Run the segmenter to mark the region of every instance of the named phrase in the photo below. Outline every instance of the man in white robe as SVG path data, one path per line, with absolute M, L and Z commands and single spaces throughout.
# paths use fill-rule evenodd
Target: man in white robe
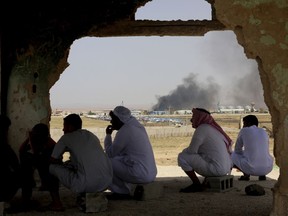
M 94 193 L 106 190 L 112 181 L 113 172 L 111 163 L 104 151 L 97 136 L 91 132 L 85 129 L 82 129 L 82 121 L 79 115 L 75 114 L 70 114 L 64 118 L 64 129 L 63 127 L 64 135 L 59 140 L 55 146 L 52 155 L 51 164 L 49 168 L 50 172 L 57 177 L 61 183 L 72 191 L 83 196 L 83 193 Z M 63 155 L 66 151 L 70 153 L 70 160 L 64 163 L 62 161 Z
M 258 128 L 258 118 L 254 115 L 248 115 L 243 118 L 243 127 L 240 131 L 237 138 L 234 151 L 232 154 L 232 160 L 235 168 L 237 168 L 243 172 L 243 176 L 240 177 L 239 180 L 250 180 L 250 175 L 258 176 L 259 180 L 266 180 L 266 175 L 273 170 L 273 166 L 274 160 L 269 151 L 269 138 L 267 132 L 262 128 Z
M 127 108 L 123 106 L 117 106 L 114 110 L 110 112 L 111 120 L 111 125 L 107 126 L 106 131 L 106 136 L 104 142 L 105 151 L 112 163 L 113 171 L 113 182 L 109 187 L 112 193 L 112 195 L 106 198 L 111 199 L 121 199 L 130 198 L 132 184 L 144 184 L 152 182 L 155 180 L 157 173 L 157 169 L 153 151 L 150 141 L 145 128 L 136 118 L 131 115 L 131 111 Z M 114 140 L 112 140 L 112 131 L 117 130 Z
M 186 193 L 203 191 L 205 188 L 205 180 L 201 183 L 196 174 L 197 173 L 205 177 L 218 176 L 222 176 L 227 174 L 231 171 L 232 165 L 231 157 L 230 157 L 232 141 L 229 137 L 223 130 L 215 121 L 208 111 L 202 108 L 192 108 L 192 117 L 191 119 L 192 127 L 196 129 L 194 133 L 190 143 L 188 147 L 183 150 L 178 156 L 178 164 L 188 176 L 192 180 L 192 184 L 186 187 L 181 189 L 180 192 Z

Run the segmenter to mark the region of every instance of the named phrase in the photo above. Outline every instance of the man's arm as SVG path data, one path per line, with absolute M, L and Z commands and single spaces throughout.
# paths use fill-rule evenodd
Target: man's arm
M 53 151 L 51 155 L 50 162 L 52 164 L 61 164 L 63 163 L 62 159 L 63 161 L 63 154 L 65 153 L 66 149 L 65 140 L 62 135 L 62 137 L 59 140 L 54 147 Z

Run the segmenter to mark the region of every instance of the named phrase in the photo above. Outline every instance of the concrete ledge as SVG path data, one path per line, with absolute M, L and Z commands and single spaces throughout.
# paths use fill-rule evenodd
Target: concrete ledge
M 229 190 L 233 188 L 233 182 L 234 176 L 232 175 L 224 175 L 226 176 L 214 177 L 207 177 L 206 179 L 208 186 L 208 187 L 207 191 L 214 192 L 224 192 Z

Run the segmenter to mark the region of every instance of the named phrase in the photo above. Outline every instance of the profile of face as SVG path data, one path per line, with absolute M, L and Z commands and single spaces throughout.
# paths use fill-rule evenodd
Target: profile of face
M 190 120 L 191 124 L 192 122 L 192 127 L 195 128 L 196 128 L 196 124 L 197 114 L 196 113 L 192 111 L 192 116 Z
M 118 130 L 125 124 L 111 111 L 109 114 L 111 118 L 110 122 L 114 130 Z
M 63 130 L 64 134 L 76 131 L 77 130 L 82 128 L 82 120 L 80 116 L 77 114 L 74 113 L 70 114 L 64 118 L 63 123 Z
M 193 118 L 194 115 L 192 113 L 192 116 L 190 120 L 190 121 L 192 125 L 193 128 L 193 123 L 195 119 L 195 117 Z
M 192 125 L 193 128 L 197 128 L 200 124 L 210 121 L 211 121 L 210 111 L 209 113 L 206 109 L 200 108 L 193 108 L 192 111 L 192 117 L 190 121 L 191 121 Z
M 63 130 L 64 134 L 66 134 L 74 131 L 74 127 L 72 125 L 65 122 L 63 124 Z
M 64 133 L 64 134 L 68 133 L 68 124 L 65 124 L 65 121 L 63 124 L 63 129 L 62 129 Z

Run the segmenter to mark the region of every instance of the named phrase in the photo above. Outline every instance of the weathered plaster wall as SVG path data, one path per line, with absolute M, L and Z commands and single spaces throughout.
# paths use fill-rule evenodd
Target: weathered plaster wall
M 50 54 L 55 52 L 54 48 L 52 51 L 48 50 L 37 52 L 30 51 L 30 55 L 19 56 L 19 62 L 14 67 L 9 81 L 8 98 L 7 105 L 8 103 L 8 110 L 9 116 L 12 122 L 9 138 L 10 145 L 18 152 L 19 145 L 22 143 L 27 136 L 27 131 L 31 129 L 36 123 L 44 123 L 49 124 L 51 113 L 49 90 L 59 78 L 61 74 L 68 65 L 67 60 L 68 52 L 63 58 L 55 58 L 56 57 Z M 56 64 L 58 59 L 58 64 Z M 35 86 L 33 90 L 33 85 Z
M 280 169 L 280 176 L 274 191 L 274 207 L 271 215 L 288 215 L 288 148 L 288 56 L 288 4 L 286 0 L 215 0 L 216 18 L 236 33 L 238 41 L 243 47 L 248 58 L 256 59 L 258 63 L 260 75 L 264 90 L 264 99 L 271 113 L 275 142 L 274 154 L 276 158 L 276 162 Z
M 215 13 L 218 20 L 225 24 L 226 28 L 234 31 L 240 44 L 244 47 L 245 52 L 248 58 L 256 59 L 259 66 L 260 77 L 264 88 L 264 95 L 265 101 L 271 112 L 275 142 L 275 148 L 274 152 L 277 164 L 280 168 L 280 176 L 274 191 L 274 198 L 273 211 L 270 215 L 288 215 L 288 135 L 288 57 L 288 7 L 287 0 L 214 0 L 210 2 L 215 2 Z M 33 125 L 39 122 L 49 123 L 50 111 L 49 90 L 59 78 L 61 74 L 67 66 L 67 60 L 68 52 L 66 47 L 55 49 L 62 44 L 53 37 L 48 47 L 41 44 L 35 47 L 36 51 L 31 47 L 25 54 L 18 56 L 18 63 L 14 65 L 10 79 L 8 97 L 7 112 L 12 121 L 10 138 L 10 142 L 13 148 L 17 149 L 25 137 L 28 129 L 33 127 Z M 33 93 L 32 88 L 35 72 L 39 73 L 39 77 L 34 80 L 37 87 L 36 93 Z M 133 27 L 131 31 L 128 35 L 133 35 Z M 181 31 L 181 27 L 179 30 L 175 29 L 171 31 Z M 75 32 L 73 28 L 70 34 Z M 181 33 L 175 32 L 176 35 Z

